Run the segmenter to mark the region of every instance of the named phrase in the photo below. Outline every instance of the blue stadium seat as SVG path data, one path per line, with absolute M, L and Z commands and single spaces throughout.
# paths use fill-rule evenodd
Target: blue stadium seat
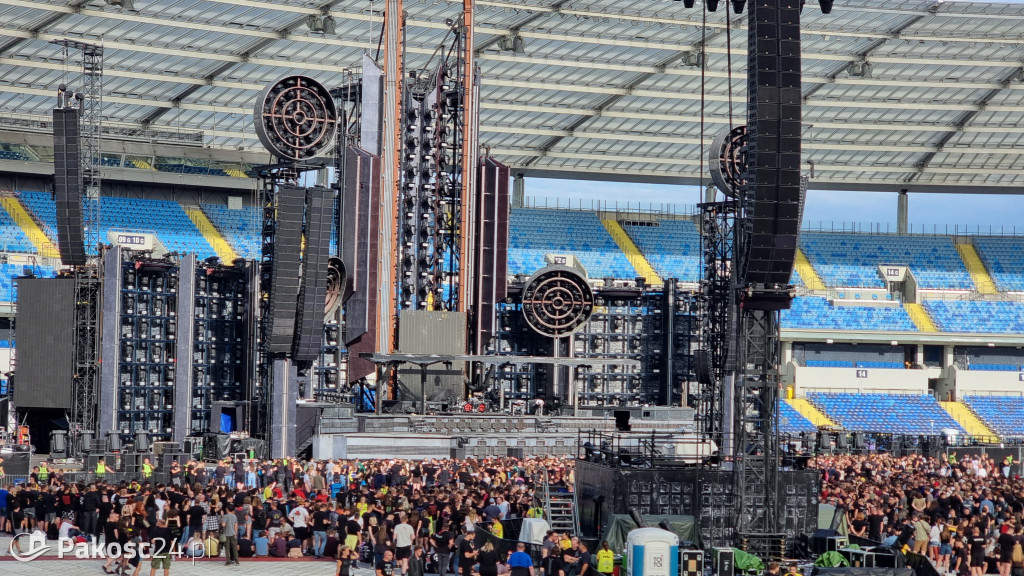
M 1020 367 L 1019 365 L 1005 364 L 989 364 L 973 363 L 968 366 L 968 370 L 977 371 L 1007 371 L 1014 372 L 1019 371 Z
M 1012 334 L 1024 332 L 1024 303 L 1009 301 L 962 301 L 926 300 L 922 303 L 941 331 L 947 332 Z
M 674 278 L 686 282 L 698 282 L 701 275 L 701 264 L 700 237 L 695 224 L 689 220 L 661 220 L 657 226 L 623 225 L 624 229 L 661 278 Z
M 177 202 L 151 199 L 111 197 L 100 198 L 100 241 L 107 242 L 107 233 L 111 229 L 154 233 L 169 251 L 183 253 L 194 253 L 201 259 L 216 255 L 214 251 Z M 52 198 L 49 193 L 36 192 L 21 192 L 20 197 L 26 206 L 51 232 L 57 230 L 56 209 Z
M 961 399 L 985 424 L 1000 436 L 1021 436 L 1024 432 L 1024 397 L 1016 396 L 966 396 Z
M 7 252 L 14 252 L 35 253 L 37 249 L 21 228 L 13 219 L 5 209 L 0 209 L 0 250 Z
M 920 287 L 931 289 L 949 289 L 970 290 L 975 288 L 950 236 L 924 236 L 805 232 L 800 235 L 800 246 L 826 285 L 841 287 L 885 288 L 884 283 L 878 272 L 879 264 L 908 265 Z
M 594 278 L 611 277 L 621 279 L 634 279 L 637 273 L 604 227 L 596 214 L 592 212 L 528 208 L 516 208 L 511 211 L 509 236 L 508 269 L 509 274 L 531 274 L 545 266 L 544 255 L 548 253 L 569 253 L 575 255 L 587 270 L 589 276 Z
M 795 434 L 805 432 L 814 432 L 818 429 L 812 422 L 807 419 L 795 409 L 785 400 L 779 400 L 779 404 L 778 420 L 779 432 L 785 434 Z
M 975 238 L 973 243 L 980 257 L 1000 291 L 1024 291 L 1024 260 L 1020 257 L 1024 252 L 1024 238 Z
M 20 264 L 0 264 L 0 302 L 11 302 L 15 300 L 15 277 L 24 276 L 26 272 L 26 267 L 35 276 L 39 278 L 51 278 L 56 277 L 56 271 L 53 267 L 39 265 L 31 266 L 27 266 Z
M 855 306 L 835 306 L 822 297 L 796 297 L 791 309 L 782 312 L 782 327 L 793 329 L 869 330 L 916 331 L 916 327 L 903 307 Z
M 260 227 L 261 218 L 259 209 L 251 206 L 246 206 L 238 210 L 228 208 L 222 205 L 202 204 L 201 209 L 239 255 L 244 258 L 251 259 L 258 259 L 260 255 L 261 232 Z
M 807 398 L 831 419 L 847 430 L 880 433 L 925 435 L 940 434 L 943 429 L 953 429 L 965 434 L 964 430 L 941 406 L 932 395 L 833 393 L 808 393 Z

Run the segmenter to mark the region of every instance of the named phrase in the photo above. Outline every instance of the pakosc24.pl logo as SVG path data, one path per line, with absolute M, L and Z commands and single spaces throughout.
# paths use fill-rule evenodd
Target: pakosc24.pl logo
M 76 544 L 74 540 L 67 539 L 58 541 L 56 557 L 60 559 L 70 558 L 81 559 L 133 558 L 137 557 L 149 559 L 155 550 L 168 549 L 167 555 L 179 558 L 185 554 L 175 541 L 168 544 L 158 538 L 151 542 L 128 542 L 122 546 L 117 542 L 101 545 L 94 543 Z M 25 533 L 16 535 L 9 546 L 9 552 L 16 560 L 24 562 L 35 560 L 50 552 L 52 547 L 46 544 L 45 534 L 37 531 L 31 534 Z M 189 557 L 200 558 L 204 556 L 202 547 L 197 547 Z

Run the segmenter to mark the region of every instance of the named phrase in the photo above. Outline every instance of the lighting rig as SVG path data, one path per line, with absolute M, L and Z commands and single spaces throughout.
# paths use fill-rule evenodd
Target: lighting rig
M 399 223 L 397 252 L 398 280 L 396 287 L 396 309 L 445 310 L 457 311 L 466 309 L 461 301 L 463 248 L 468 187 L 474 170 L 464 169 L 466 152 L 467 91 L 472 91 L 472 84 L 466 73 L 467 28 L 461 20 L 448 19 L 449 34 L 439 50 L 439 59 L 422 68 L 408 71 L 402 97 L 401 184 L 399 194 Z

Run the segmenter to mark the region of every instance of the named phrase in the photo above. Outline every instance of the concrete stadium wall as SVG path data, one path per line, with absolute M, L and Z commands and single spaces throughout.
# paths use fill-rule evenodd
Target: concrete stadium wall
M 795 366 L 795 393 L 799 398 L 810 392 L 846 392 L 923 394 L 928 392 L 929 370 L 899 369 L 828 368 Z
M 956 394 L 957 400 L 969 395 L 1013 395 L 1017 396 L 1024 395 L 1024 372 L 1008 372 L 955 369 Z

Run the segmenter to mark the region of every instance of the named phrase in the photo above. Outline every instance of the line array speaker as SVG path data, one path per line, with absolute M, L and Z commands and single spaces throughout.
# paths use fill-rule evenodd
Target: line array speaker
M 57 222 L 57 239 L 62 265 L 85 265 L 87 260 L 84 244 L 82 200 L 83 190 L 83 180 L 81 172 L 81 154 L 80 113 L 78 109 L 67 109 L 59 108 L 53 110 L 53 118 L 55 193 Z
M 748 53 L 748 118 L 749 142 L 747 158 L 748 166 L 748 193 L 753 192 L 753 206 L 747 213 L 752 223 L 745 279 L 747 283 L 772 284 L 789 284 L 797 246 L 801 201 L 801 78 L 799 2 L 780 2 L 776 0 L 755 0 L 751 10 Z
M 352 266 L 345 265 L 352 278 L 352 293 L 345 305 L 345 340 L 349 353 L 348 376 L 350 383 L 373 373 L 376 366 L 368 360 L 359 357 L 360 353 L 371 353 L 376 351 L 377 326 L 376 321 L 378 270 L 377 258 L 380 209 L 380 174 L 381 162 L 379 157 L 357 147 L 349 147 L 346 151 L 346 170 L 344 184 L 345 225 L 350 226 L 339 240 L 346 242 L 352 237 Z
M 496 304 L 507 297 L 507 257 L 509 214 L 509 168 L 493 159 L 484 157 L 480 163 L 477 182 L 478 194 L 476 224 L 478 231 L 474 238 L 476 259 L 474 278 L 465 280 L 474 282 L 475 334 L 473 345 L 475 354 L 486 354 L 485 348 L 496 331 Z
M 319 356 L 323 334 L 324 310 L 326 300 L 328 263 L 330 256 L 330 244 L 333 216 L 333 212 L 330 208 L 333 203 L 333 192 L 323 187 L 313 187 L 308 190 L 307 201 L 308 210 L 306 218 L 306 246 L 298 311 L 299 315 L 296 322 L 293 358 L 296 363 L 310 363 Z
M 280 185 L 277 191 L 277 214 L 271 275 L 269 342 L 267 346 L 269 353 L 275 355 L 286 355 L 291 351 L 294 336 L 300 277 L 301 235 L 306 192 L 305 188 L 289 185 Z

